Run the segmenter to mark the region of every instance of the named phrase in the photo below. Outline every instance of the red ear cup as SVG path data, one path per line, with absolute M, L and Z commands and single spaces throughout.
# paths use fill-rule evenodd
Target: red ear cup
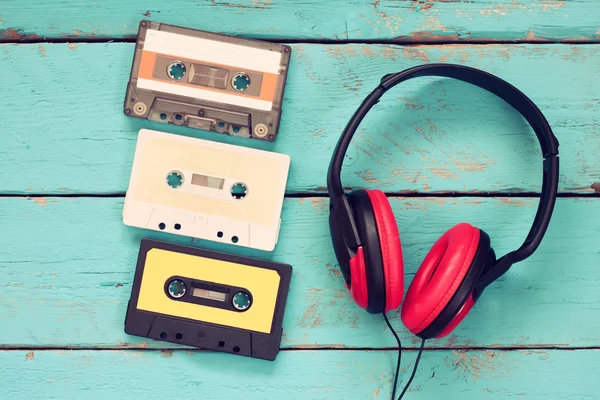
M 442 338 L 446 336 L 454 330 L 467 315 L 473 307 L 475 303 L 472 292 L 468 298 L 466 303 L 464 303 L 462 307 L 457 314 L 440 334 L 437 335 L 436 338 Z
M 408 289 L 401 314 L 404 325 L 413 333 L 418 335 L 431 325 L 434 321 L 443 311 L 459 288 L 472 264 L 479 246 L 481 234 L 480 230 L 467 223 L 461 223 L 448 230 L 434 245 L 425 258 Z M 462 308 L 463 313 L 459 312 L 457 316 L 458 320 L 447 325 L 445 331 L 453 324 L 457 325 L 471 308 L 466 304 Z M 485 235 L 487 242 L 486 255 L 489 248 L 489 237 Z
M 379 190 L 366 190 L 372 205 L 378 233 L 385 278 L 385 312 L 396 309 L 400 306 L 404 290 L 403 258 L 400 237 L 394 215 L 389 202 L 387 198 L 383 192 Z
M 367 309 L 368 305 L 368 291 L 363 248 L 360 246 L 355 256 L 350 259 L 350 269 L 351 283 L 348 288 L 355 302 L 362 308 Z
M 356 254 L 350 261 L 350 268 L 351 272 L 350 287 L 353 296 L 359 305 L 371 313 L 379 313 L 384 311 L 386 303 L 385 275 L 382 261 L 381 250 L 374 213 L 373 206 L 369 197 L 365 190 L 354 190 L 348 196 L 362 245 L 358 250 Z M 367 299 L 365 308 L 365 298 Z

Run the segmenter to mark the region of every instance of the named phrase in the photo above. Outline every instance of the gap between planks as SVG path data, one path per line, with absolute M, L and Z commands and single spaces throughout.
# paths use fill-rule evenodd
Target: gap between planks
M 88 346 L 77 347 L 71 346 L 8 346 L 4 345 L 0 346 L 0 352 L 35 351 L 110 351 L 155 352 L 183 352 L 196 352 L 201 353 L 205 352 L 214 353 L 214 351 L 190 347 L 165 347 L 149 348 L 143 345 L 123 346 L 96 346 L 98 347 Z M 567 345 L 535 345 L 496 347 L 490 346 L 486 347 L 482 346 L 466 347 L 468 346 L 454 347 L 428 346 L 426 342 L 423 352 L 444 351 L 493 351 L 502 352 L 535 351 L 549 350 L 556 351 L 577 351 L 600 350 L 600 346 L 581 346 L 567 347 Z M 386 352 L 393 351 L 397 351 L 398 347 L 344 347 L 343 345 L 335 346 L 307 346 L 281 348 L 279 352 L 310 351 L 338 351 L 353 352 L 376 351 Z M 409 346 L 406 347 L 402 346 L 402 351 L 407 351 L 414 352 L 419 350 L 419 347 Z
M 410 47 L 415 46 L 464 45 L 480 46 L 491 45 L 555 44 L 576 45 L 587 45 L 600 44 L 600 39 L 582 39 L 578 38 L 557 40 L 537 39 L 500 40 L 498 39 L 472 39 L 456 40 L 456 38 L 424 40 L 412 40 L 390 39 L 381 40 L 373 39 L 342 39 L 338 40 L 332 39 L 301 39 L 279 38 L 271 38 L 267 39 L 257 39 L 274 43 L 293 44 L 311 44 L 334 45 L 362 44 L 383 45 L 394 45 Z M 46 38 L 38 37 L 33 38 L 13 39 L 0 41 L 0 45 L 11 44 L 39 44 L 72 43 L 82 44 L 91 43 L 136 43 L 136 36 L 132 36 L 109 38 L 103 38 L 87 37 L 83 37 Z M 238 38 L 245 38 L 242 35 Z
M 383 192 L 388 197 L 419 198 L 461 198 L 465 197 L 486 198 L 540 198 L 540 192 L 466 192 L 454 191 L 420 192 L 408 191 L 406 192 Z M 113 193 L 14 193 L 0 194 L 0 198 L 125 198 L 125 192 L 117 192 Z M 557 193 L 557 198 L 600 198 L 600 189 L 592 193 L 562 192 Z M 308 192 L 286 193 L 284 198 L 325 198 L 329 196 L 326 191 L 321 193 L 315 192 Z M 354 189 L 346 188 L 347 192 Z

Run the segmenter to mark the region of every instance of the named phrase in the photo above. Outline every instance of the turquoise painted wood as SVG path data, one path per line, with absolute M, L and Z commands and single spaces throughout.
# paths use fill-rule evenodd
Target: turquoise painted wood
M 0 40 L 11 41 L 22 39 L 55 38 L 121 38 L 136 35 L 139 20 L 147 19 L 247 37 L 297 39 L 427 41 L 496 40 L 559 41 L 563 40 L 596 41 L 600 40 L 600 27 L 598 23 L 600 4 L 594 0 L 525 0 L 517 2 L 510 0 L 480 0 L 464 1 L 416 0 L 304 1 L 300 4 L 293 0 L 207 0 L 199 1 L 189 0 L 166 2 L 158 0 L 135 0 L 124 2 L 119 0 L 89 1 L 85 0 L 69 1 L 62 0 L 48 1 L 25 0 L 21 2 L 4 2 L 0 11 Z
M 122 114 L 122 103 L 130 68 L 133 44 L 40 44 L 0 46 L 0 71 L 11 71 L 17 66 L 27 66 L 3 80 L 1 98 L 2 144 L 0 148 L 0 193 L 122 193 L 126 190 L 138 130 L 143 127 L 288 153 L 293 157 L 287 192 L 324 192 L 326 170 L 337 138 L 353 112 L 384 74 L 426 62 L 452 62 L 479 67 L 507 79 L 533 98 L 546 114 L 561 143 L 561 191 L 580 193 L 600 192 L 600 47 L 592 45 L 519 45 L 467 46 L 463 45 L 408 47 L 372 45 L 294 45 L 291 70 L 288 80 L 280 135 L 274 143 L 231 137 L 133 119 Z M 388 192 L 500 191 L 504 192 L 539 191 L 541 184 L 541 156 L 533 135 L 522 119 L 505 104 L 491 95 L 459 82 L 422 78 L 386 94 L 385 100 L 365 120 L 345 162 L 344 184 L 353 187 L 379 187 Z
M 384 74 L 426 62 L 450 62 L 479 67 L 505 78 L 528 94 L 543 110 L 561 142 L 561 192 L 550 229 L 538 252 L 490 287 L 466 321 L 449 337 L 429 343 L 408 399 L 600 399 L 595 381 L 599 365 L 600 287 L 599 197 L 575 197 L 600 192 L 600 3 L 593 0 L 407 0 L 315 1 L 251 0 L 212 1 L 22 0 L 0 5 L 0 255 L 0 399 L 165 399 L 187 396 L 210 399 L 389 399 L 396 357 L 393 338 L 381 318 L 362 311 L 351 301 L 336 267 L 328 235 L 326 198 L 310 196 L 324 193 L 325 173 L 333 146 L 352 112 Z M 388 96 L 364 122 L 345 163 L 344 184 L 350 187 L 378 187 L 396 194 L 408 191 L 438 196 L 390 199 L 402 234 L 407 285 L 422 258 L 440 234 L 455 223 L 466 220 L 488 231 L 499 255 L 519 245 L 535 212 L 536 198 L 448 197 L 448 192 L 517 194 L 540 192 L 539 152 L 532 133 L 504 103 L 474 88 L 446 80 L 424 79 L 408 83 Z M 121 108 L 133 50 L 132 39 L 142 18 L 242 36 L 293 42 L 293 59 L 285 97 L 281 136 L 272 144 L 144 122 L 123 116 Z M 120 218 L 138 130 L 143 127 L 291 154 L 292 166 L 287 192 L 306 196 L 285 200 L 280 243 L 272 254 L 125 227 Z M 139 243 L 143 236 L 290 263 L 295 267 L 284 322 L 283 350 L 274 363 L 202 351 L 125 335 L 123 325 Z M 391 318 L 405 345 L 414 350 L 419 342 L 403 328 L 397 312 Z M 400 381 L 405 381 L 414 363 L 415 351 L 406 351 Z M 537 44 L 467 45 L 463 42 L 524 42 Z M 589 43 L 584 45 L 552 44 L 548 42 Z M 55 198 L 52 194 L 86 196 Z
M 189 239 L 125 227 L 121 221 L 122 199 L 0 198 L 0 212 L 3 228 L 0 232 L 0 271 L 2 278 L 0 297 L 0 316 L 3 328 L 0 332 L 0 347 L 164 347 L 173 345 L 128 336 L 122 330 L 140 241 L 143 236 L 187 244 Z M 454 334 L 431 345 L 439 347 L 576 347 L 599 346 L 600 319 L 591 317 L 600 303 L 598 261 L 600 244 L 597 240 L 600 201 L 596 199 L 559 199 L 555 216 L 538 253 L 515 268 L 486 292 L 475 309 Z M 347 347 L 378 348 L 395 344 L 380 315 L 369 315 L 353 303 L 343 285 L 328 238 L 327 200 L 322 198 L 286 199 L 280 241 L 273 254 L 195 241 L 194 245 L 293 264 L 294 271 L 284 323 L 283 348 Z M 499 255 L 520 246 L 535 212 L 536 199 L 434 198 L 419 199 L 393 198 L 391 202 L 401 229 L 408 283 L 428 250 L 444 231 L 458 222 L 468 221 L 489 232 Z M 415 347 L 417 339 L 403 329 L 397 313 L 393 313 L 393 324 L 398 328 L 405 343 Z
M 294 400 L 389 399 L 392 378 L 390 371 L 395 364 L 395 351 L 304 351 L 282 352 L 274 363 L 222 354 L 180 351 L 0 351 L 0 381 L 4 398 L 37 400 L 58 399 L 105 399 L 126 400 L 134 398 L 170 399 L 175 397 L 190 396 L 209 400 L 234 399 L 287 399 Z M 555 399 L 589 400 L 598 398 L 597 386 L 593 384 L 600 366 L 599 350 L 577 351 L 486 351 L 426 351 L 421 360 L 420 371 L 405 399 L 424 400 L 446 398 L 470 400 L 520 398 L 539 400 Z M 415 352 L 404 352 L 405 369 L 412 368 Z M 405 380 L 409 372 L 405 372 L 400 380 Z

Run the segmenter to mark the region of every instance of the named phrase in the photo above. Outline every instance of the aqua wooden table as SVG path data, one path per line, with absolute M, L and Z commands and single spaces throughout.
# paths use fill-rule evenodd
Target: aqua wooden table
M 257 0 L 208 1 L 108 0 L 4 1 L 0 5 L 0 399 L 7 399 L 356 399 L 389 398 L 396 357 L 393 338 L 380 316 L 367 314 L 351 301 L 337 269 L 328 236 L 325 173 L 335 141 L 354 109 L 384 74 L 422 63 L 453 62 L 481 68 L 508 80 L 529 95 L 545 113 L 561 143 L 560 197 L 547 235 L 537 254 L 494 283 L 459 329 L 445 339 L 428 343 L 418 375 L 406 399 L 600 399 L 600 219 L 600 1 L 486 0 L 307 1 Z M 499 254 L 519 246 L 534 215 L 541 185 L 539 147 L 526 123 L 504 103 L 478 89 L 443 79 L 420 79 L 394 90 L 365 121 L 347 158 L 343 177 L 348 187 L 380 187 L 390 196 L 404 244 L 407 282 L 436 238 L 453 224 L 466 220 L 488 231 Z M 286 153 L 293 157 L 279 243 L 274 253 L 262 253 L 124 227 L 120 218 L 138 130 L 143 127 Z M 241 36 L 292 43 L 293 52 L 280 135 L 274 144 L 134 120 L 124 116 L 121 109 L 139 20 L 147 19 Z M 290 263 L 294 271 L 284 323 L 283 347 L 275 363 L 184 348 L 125 335 L 123 325 L 139 243 L 144 236 Z M 403 328 L 397 311 L 391 321 L 400 331 L 405 346 L 402 383 L 413 365 L 418 341 Z

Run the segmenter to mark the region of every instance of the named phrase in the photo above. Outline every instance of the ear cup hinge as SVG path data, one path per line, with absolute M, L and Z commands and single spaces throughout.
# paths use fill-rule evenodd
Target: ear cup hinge
M 330 205 L 330 211 L 333 215 L 335 223 L 339 225 L 340 231 L 348 248 L 352 249 L 356 249 L 361 246 L 361 242 L 356 223 L 355 223 L 350 204 L 346 195 L 342 195 L 332 199 Z
M 502 257 L 488 268 L 483 271 L 473 291 L 473 297 L 475 301 L 479 298 L 487 286 L 488 286 L 500 277 L 509 270 L 514 263 L 512 259 L 512 252 Z

